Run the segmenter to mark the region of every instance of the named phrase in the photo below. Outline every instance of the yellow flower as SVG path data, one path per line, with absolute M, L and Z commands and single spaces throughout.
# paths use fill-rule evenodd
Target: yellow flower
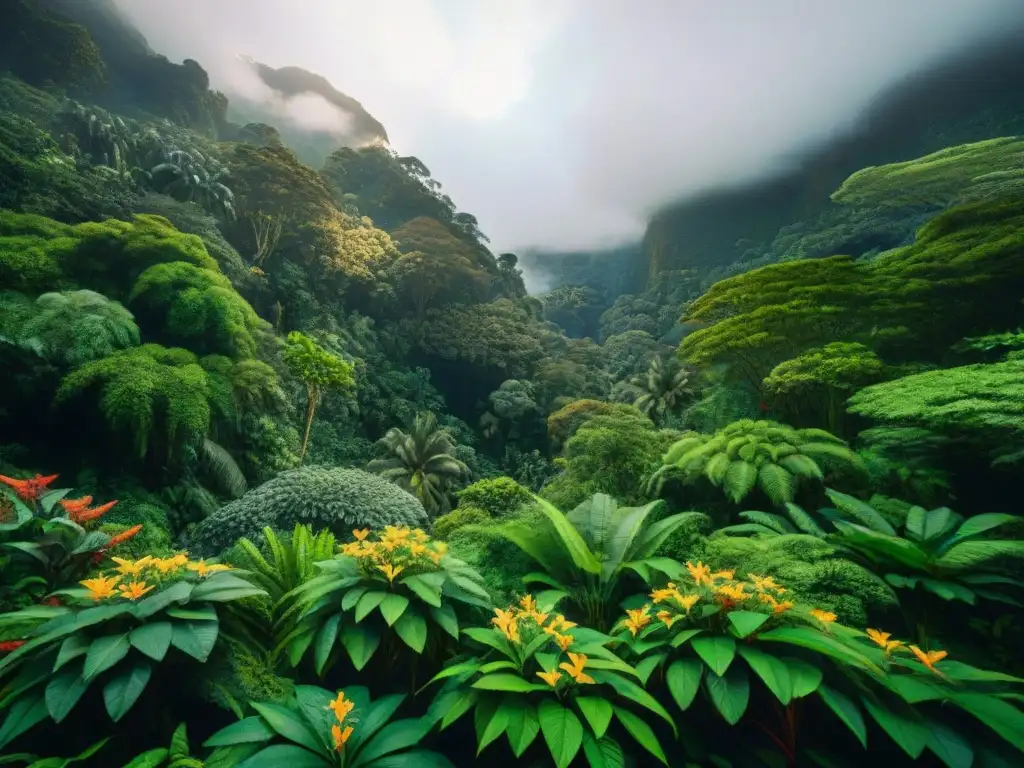
M 332 724 L 331 731 L 335 751 L 339 751 L 343 750 L 346 743 L 353 733 L 353 726 L 347 726 L 343 729 L 337 724 Z
M 519 642 L 519 638 L 518 627 L 515 616 L 511 610 L 495 609 L 495 617 L 491 619 L 491 623 L 498 627 L 501 632 L 512 642 Z
M 420 542 L 425 542 L 429 540 L 429 536 L 426 532 L 419 528 L 415 528 L 417 529 L 413 529 L 412 534 L 413 538 Z
M 358 557 L 361 553 L 362 545 L 360 541 L 355 541 L 346 544 L 341 547 L 342 554 L 349 556 L 354 556 Z
M 890 640 L 891 634 L 887 632 L 883 632 L 879 630 L 870 628 L 866 630 L 867 636 L 884 650 L 886 657 L 904 645 L 900 640 Z
M 519 604 L 523 611 L 529 613 L 535 612 L 537 607 L 536 602 L 533 596 L 528 594 L 520 600 Z
M 382 571 L 389 581 L 393 583 L 394 580 L 400 572 L 404 570 L 404 566 L 394 566 L 389 563 L 387 564 L 378 564 L 377 568 Z
M 630 631 L 634 638 L 640 630 L 651 622 L 651 618 L 649 614 L 650 609 L 650 605 L 646 605 L 641 609 L 627 610 L 628 617 L 625 621 L 625 625 Z
M 763 577 L 752 574 L 748 574 L 748 578 L 753 584 L 757 591 L 762 592 L 769 589 L 771 590 L 784 592 L 780 585 L 777 584 L 771 576 Z
M 139 576 L 144 569 L 150 564 L 153 558 L 150 556 L 146 556 L 138 560 L 132 561 L 116 557 L 111 558 L 118 566 L 115 570 L 119 573 L 126 576 Z
M 146 586 L 145 582 L 134 581 L 127 585 L 120 585 L 119 589 L 121 596 L 133 601 L 137 600 L 153 589 L 153 585 Z
M 715 580 L 721 579 L 724 580 L 731 580 L 734 578 L 735 570 L 723 570 L 711 574 L 710 579 Z
M 681 618 L 683 618 L 679 615 L 674 615 L 665 609 L 656 613 L 656 618 L 666 625 L 666 627 L 671 628 L 673 624 Z
M 362 542 L 368 537 L 370 533 L 370 529 L 354 529 L 352 532 L 353 535 L 358 542 Z
M 380 543 L 384 550 L 388 552 L 392 552 L 400 545 L 400 541 L 390 538 L 382 539 Z
M 179 569 L 183 565 L 188 562 L 187 555 L 183 561 L 180 560 L 178 555 L 168 558 L 158 559 L 153 559 L 151 565 L 158 570 L 161 574 L 165 575 Z
M 699 561 L 697 565 L 687 562 L 686 566 L 695 583 L 700 584 L 711 584 L 710 568 Z
M 415 557 L 420 555 L 426 552 L 426 547 L 424 544 L 414 541 L 409 544 L 411 555 Z
M 571 663 L 560 663 L 560 668 L 564 670 L 579 684 L 595 683 L 595 680 L 583 671 L 587 660 L 587 656 L 583 654 L 578 654 L 571 652 L 567 652 Z
M 946 651 L 931 651 L 925 652 L 915 645 L 909 645 L 910 649 L 921 663 L 925 665 L 928 669 L 937 674 L 942 674 L 934 666 L 948 655 Z
M 679 594 L 674 583 L 669 583 L 666 588 L 653 590 L 650 594 L 652 601 L 656 604 L 679 596 Z
M 95 601 L 98 601 L 115 595 L 115 589 L 121 577 L 103 577 L 102 574 L 98 577 L 93 579 L 84 580 L 79 582 L 89 590 L 89 597 Z
M 574 638 L 570 635 L 556 633 L 555 638 L 557 644 L 563 652 L 567 651 L 573 642 Z
M 188 563 L 187 568 L 198 573 L 199 576 L 204 578 L 212 573 L 232 570 L 231 566 L 224 564 L 207 564 L 204 559 L 194 562 Z
M 818 609 L 812 609 L 809 614 L 825 625 L 836 622 L 837 618 L 835 613 Z
M 548 672 L 539 672 L 535 674 L 541 678 L 551 687 L 555 687 L 561 678 L 561 673 L 557 670 L 553 670 Z
M 577 626 L 576 622 L 571 622 L 565 619 L 564 615 L 558 614 L 552 622 L 552 626 L 564 631 L 571 629 Z
M 392 539 L 397 542 L 400 542 L 409 537 L 412 533 L 410 529 L 404 526 L 401 527 L 389 526 L 384 529 L 385 538 Z
M 351 712 L 355 705 L 353 701 L 345 699 L 344 692 L 339 690 L 336 698 L 330 702 L 326 708 L 332 710 L 339 723 L 343 723 L 347 715 Z
M 724 603 L 733 603 L 745 600 L 750 596 L 746 593 L 743 584 L 735 585 L 728 584 L 715 587 L 715 593 L 722 598 Z
M 700 596 L 696 594 L 688 594 L 684 596 L 678 596 L 677 601 L 686 611 L 688 613 L 699 600 Z

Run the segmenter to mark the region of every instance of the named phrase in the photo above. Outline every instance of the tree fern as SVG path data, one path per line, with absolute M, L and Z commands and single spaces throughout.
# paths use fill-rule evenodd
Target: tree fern
M 248 489 L 246 478 L 237 463 L 228 451 L 222 446 L 208 438 L 204 438 L 201 444 L 200 456 L 204 470 L 217 484 L 220 488 L 234 498 L 242 496 Z
M 691 434 L 676 442 L 662 458 L 663 466 L 649 478 L 647 488 L 659 492 L 668 480 L 677 479 L 690 484 L 703 475 L 714 485 L 721 488 L 730 500 L 738 504 L 756 487 L 760 488 L 774 505 L 793 501 L 802 484 L 819 484 L 825 477 L 824 467 L 831 471 L 848 472 L 859 470 L 859 458 L 841 439 L 819 429 L 799 430 L 771 421 L 742 420 L 729 425 L 713 435 Z

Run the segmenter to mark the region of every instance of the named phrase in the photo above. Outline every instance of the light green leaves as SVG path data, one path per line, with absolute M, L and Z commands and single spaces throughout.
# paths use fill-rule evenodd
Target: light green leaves
M 707 665 L 712 672 L 719 676 L 724 675 L 736 654 L 736 643 L 733 638 L 725 636 L 705 636 L 693 639 L 691 645 L 694 650 Z
M 573 760 L 581 747 L 584 732 L 582 724 L 574 713 L 557 702 L 546 698 L 538 707 L 538 717 L 542 734 L 557 768 L 566 768 Z

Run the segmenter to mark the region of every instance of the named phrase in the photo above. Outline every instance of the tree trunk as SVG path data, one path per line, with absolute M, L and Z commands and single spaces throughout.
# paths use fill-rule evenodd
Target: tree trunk
M 302 464 L 307 451 L 312 422 L 319 397 L 319 393 L 314 385 L 308 384 L 307 406 L 305 430 L 300 453 L 300 464 Z

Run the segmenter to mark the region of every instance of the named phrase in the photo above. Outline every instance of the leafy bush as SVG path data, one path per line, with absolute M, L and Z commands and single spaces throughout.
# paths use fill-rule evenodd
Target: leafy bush
M 438 517 L 434 522 L 434 527 L 433 531 L 435 538 L 442 540 L 448 540 L 453 533 L 464 526 L 486 524 L 493 520 L 492 516 L 485 510 L 475 506 L 464 506 L 460 506 L 448 514 Z
M 360 470 L 324 467 L 305 467 L 281 473 L 275 478 L 251 490 L 241 498 L 224 506 L 197 526 L 189 541 L 190 549 L 208 555 L 218 553 L 242 537 L 257 541 L 263 529 L 289 530 L 297 523 L 307 523 L 316 529 L 325 528 L 340 536 L 346 536 L 354 528 L 382 529 L 387 525 L 427 526 L 426 513 L 418 500 L 382 478 Z
M 556 768 L 567 768 L 581 750 L 591 768 L 608 766 L 610 754 L 622 765 L 624 752 L 618 740 L 608 733 L 614 716 L 626 734 L 665 765 L 670 765 L 653 730 L 644 718 L 654 714 L 676 729 L 668 712 L 632 679 L 640 675 L 605 647 L 612 639 L 607 635 L 577 626 L 560 615 L 541 612 L 535 599 L 529 594 L 517 605 L 497 610 L 489 628 L 468 628 L 464 634 L 488 649 L 484 654 L 446 668 L 430 682 L 448 679 L 425 718 L 445 728 L 473 709 L 479 753 L 504 734 L 515 757 L 519 760 L 541 733 Z
M 477 481 L 456 493 L 460 506 L 479 508 L 494 517 L 502 517 L 516 511 L 521 507 L 532 503 L 532 494 L 510 477 L 496 477 Z

